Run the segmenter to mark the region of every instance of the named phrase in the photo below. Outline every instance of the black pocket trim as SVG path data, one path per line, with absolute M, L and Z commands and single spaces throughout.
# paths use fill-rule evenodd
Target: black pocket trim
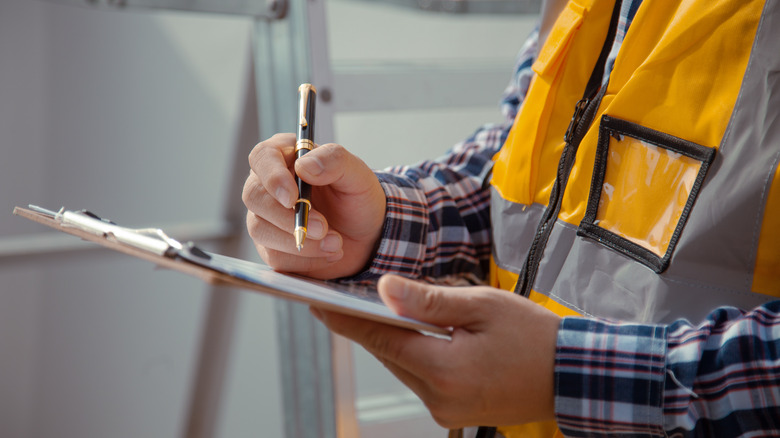
M 578 230 L 577 235 L 593 239 L 617 251 L 646 265 L 659 274 L 668 268 L 672 254 L 692 208 L 708 169 L 714 158 L 716 150 L 624 120 L 605 115 L 601 119 L 592 183 L 585 215 Z M 664 149 L 672 151 L 701 162 L 699 171 L 665 253 L 662 257 L 634 242 L 598 226 L 595 222 L 606 172 L 610 138 L 616 134 L 623 135 L 634 138 Z

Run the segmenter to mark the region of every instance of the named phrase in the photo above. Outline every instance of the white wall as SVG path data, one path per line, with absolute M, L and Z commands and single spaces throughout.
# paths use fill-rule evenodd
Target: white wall
M 10 214 L 14 206 L 33 203 L 50 208 L 88 208 L 130 226 L 221 221 L 246 78 L 251 23 L 245 19 L 204 17 L 196 14 L 98 10 L 27 0 L 1 0 L 0 5 L 0 254 L 0 349 L 0 437 L 98 437 L 179 436 L 183 430 L 208 289 L 200 281 L 174 273 L 156 270 L 149 264 L 101 251 L 68 252 L 63 257 L 15 256 L 1 250 L 24 237 L 47 230 Z M 278 374 L 273 355 L 267 355 L 246 384 L 263 392 L 252 408 L 252 426 L 259 424 L 272 435 L 281 435 Z M 264 297 L 241 298 L 262 304 L 270 318 L 254 322 L 254 342 L 273 350 L 276 338 L 270 301 Z M 231 436 L 251 436 L 249 431 L 233 426 Z

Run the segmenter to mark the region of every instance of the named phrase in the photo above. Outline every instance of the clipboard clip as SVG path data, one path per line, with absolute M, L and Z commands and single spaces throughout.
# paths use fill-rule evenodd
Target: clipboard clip
M 101 217 L 87 210 L 72 211 L 62 208 L 56 212 L 33 205 L 28 205 L 29 209 L 58 221 L 64 227 L 73 227 L 92 234 L 162 256 L 173 258 L 183 251 L 206 255 L 207 254 L 190 243 L 186 247 L 176 240 L 168 236 L 163 230 L 156 228 L 133 229 L 120 226 L 110 220 Z

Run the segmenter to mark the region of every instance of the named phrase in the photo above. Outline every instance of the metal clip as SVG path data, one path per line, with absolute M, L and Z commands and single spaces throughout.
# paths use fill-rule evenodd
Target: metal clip
M 313 88 L 312 85 L 307 83 L 308 84 L 302 84 L 299 88 L 300 101 L 299 106 L 300 113 L 299 114 L 299 125 L 304 128 L 308 126 L 308 123 L 306 119 L 306 115 L 309 97 L 310 91 Z

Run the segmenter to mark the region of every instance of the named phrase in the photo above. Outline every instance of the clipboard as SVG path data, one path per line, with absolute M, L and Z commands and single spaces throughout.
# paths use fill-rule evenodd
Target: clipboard
M 381 300 L 376 289 L 360 285 L 322 281 L 278 272 L 265 265 L 201 250 L 194 243 L 183 244 L 167 236 L 162 230 L 150 228 L 136 229 L 123 227 L 85 210 L 77 211 L 61 209 L 57 212 L 30 205 L 26 208 L 15 206 L 13 214 L 121 253 L 148 261 L 160 267 L 196 277 L 210 284 L 231 286 L 267 294 L 276 297 L 308 304 L 324 309 L 434 335 L 451 335 L 451 329 L 437 326 L 395 314 Z

